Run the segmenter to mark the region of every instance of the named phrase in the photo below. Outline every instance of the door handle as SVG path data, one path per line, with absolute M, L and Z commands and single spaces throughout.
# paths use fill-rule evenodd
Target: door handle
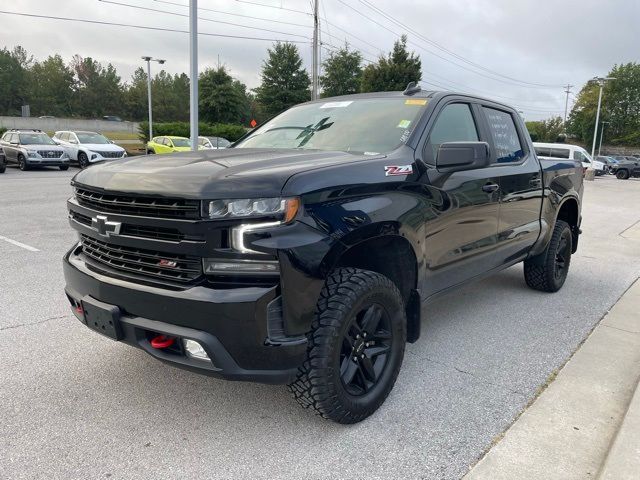
M 496 191 L 499 187 L 499 185 L 497 184 L 489 183 L 484 185 L 483 184 L 482 190 L 487 193 L 492 193 Z

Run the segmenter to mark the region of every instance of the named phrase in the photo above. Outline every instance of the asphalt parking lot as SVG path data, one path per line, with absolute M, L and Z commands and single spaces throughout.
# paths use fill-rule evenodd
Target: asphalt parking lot
M 396 478 L 459 479 L 528 404 L 553 371 L 562 366 L 605 313 L 640 274 L 640 180 L 619 181 L 610 176 L 586 183 L 581 243 L 565 287 L 557 294 L 538 293 L 526 288 L 519 265 L 425 306 L 422 339 L 409 346 L 397 384 L 383 407 L 369 419 L 355 426 L 341 426 L 322 420 L 299 408 L 285 387 L 226 382 L 171 368 L 139 351 L 97 335 L 81 325 L 71 313 L 63 291 L 61 257 L 76 239 L 67 223 L 65 201 L 71 192 L 68 182 L 77 169 L 22 172 L 10 167 L 0 181 L 0 478 L 100 478 L 123 479 L 146 478 Z

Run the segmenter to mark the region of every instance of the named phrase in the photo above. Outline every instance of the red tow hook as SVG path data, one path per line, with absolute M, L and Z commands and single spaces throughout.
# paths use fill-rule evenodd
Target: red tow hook
M 162 349 L 167 348 L 174 344 L 176 338 L 172 337 L 169 337 L 165 335 L 158 335 L 151 340 L 150 343 L 152 347 L 158 349 Z

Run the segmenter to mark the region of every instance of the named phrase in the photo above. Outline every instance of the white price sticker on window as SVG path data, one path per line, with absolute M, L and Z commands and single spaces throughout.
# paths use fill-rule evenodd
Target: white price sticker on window
M 344 108 L 348 106 L 354 102 L 352 101 L 338 101 L 336 102 L 329 102 L 325 103 L 318 108 L 324 109 L 333 108 Z

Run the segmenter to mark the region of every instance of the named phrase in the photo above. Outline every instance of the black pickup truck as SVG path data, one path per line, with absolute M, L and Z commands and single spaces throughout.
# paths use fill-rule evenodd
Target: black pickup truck
M 236 142 L 232 148 L 123 159 L 80 171 L 72 181 L 74 193 L 68 202 L 70 225 L 78 232 L 79 241 L 64 257 L 66 293 L 77 318 L 86 326 L 113 339 L 141 348 L 156 358 L 182 368 L 227 379 L 287 384 L 299 403 L 334 421 L 351 424 L 367 417 L 381 405 L 393 387 L 403 359 L 405 343 L 419 340 L 422 304 L 465 283 L 524 261 L 525 282 L 534 289 L 555 293 L 565 283 L 572 253 L 577 249 L 581 221 L 582 167 L 574 160 L 539 161 L 520 115 L 508 105 L 460 94 L 421 91 L 413 85 L 405 91 L 355 95 L 309 102 L 289 109 Z

